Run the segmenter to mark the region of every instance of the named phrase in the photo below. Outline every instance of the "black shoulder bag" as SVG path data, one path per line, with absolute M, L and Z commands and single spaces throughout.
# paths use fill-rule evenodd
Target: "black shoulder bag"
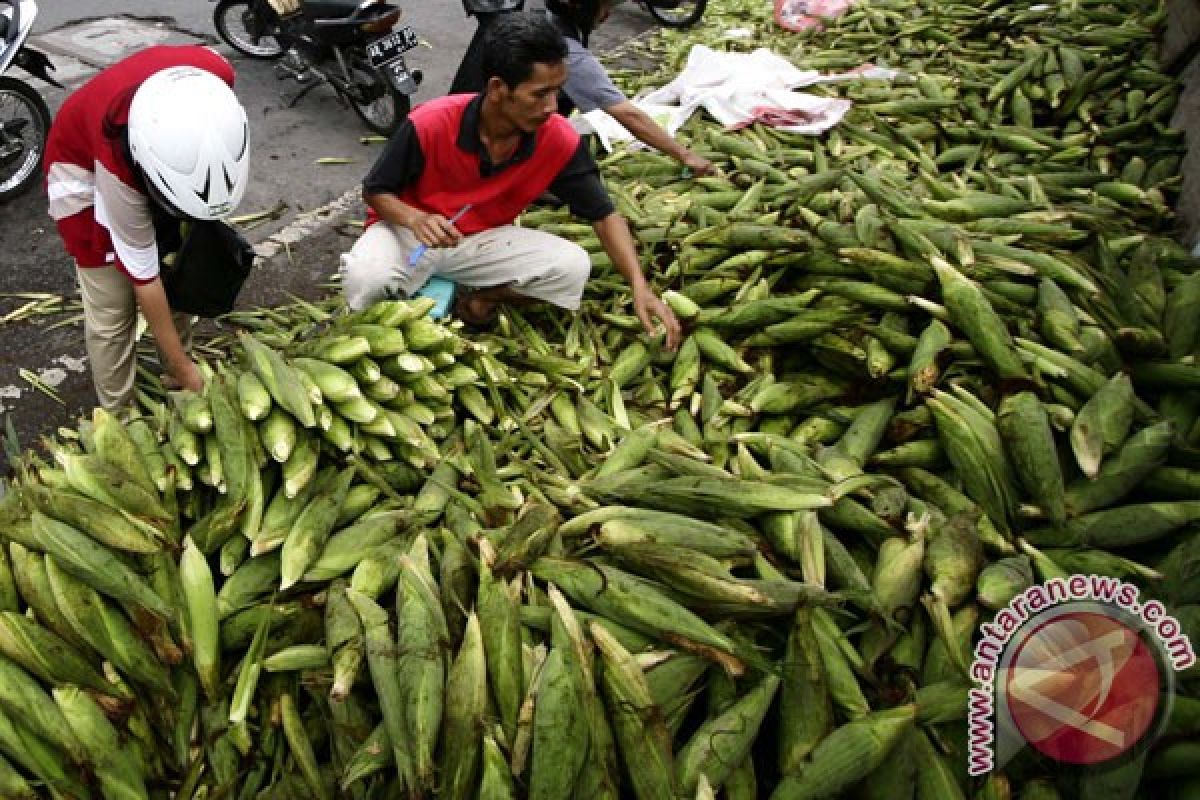
M 161 264 L 161 277 L 171 310 L 211 318 L 232 311 L 238 295 L 251 269 L 255 255 L 253 248 L 234 228 L 221 221 L 189 221 L 188 228 L 172 264 Z

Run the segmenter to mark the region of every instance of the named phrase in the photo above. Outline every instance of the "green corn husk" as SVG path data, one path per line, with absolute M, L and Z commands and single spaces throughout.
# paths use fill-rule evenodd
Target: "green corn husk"
M 914 65 L 912 78 L 842 82 L 846 116 L 818 138 L 761 122 L 726 131 L 693 114 L 676 138 L 717 171 L 687 176 L 670 155 L 620 146 L 598 158 L 599 174 L 636 240 L 648 291 L 633 290 L 610 253 L 612 221 L 589 224 L 544 204 L 523 213 L 517 224 L 568 241 L 593 269 L 578 314 L 524 302 L 501 307 L 490 332 L 428 317 L 435 300 L 386 299 L 355 311 L 334 295 L 227 314 L 192 349 L 205 389 L 166 393 L 150 368 L 139 371 L 138 410 L 84 411 L 26 451 L 6 436 L 8 479 L 0 495 L 0 654 L 15 667 L 0 702 L 0 796 L 270 800 L 274 798 L 558 797 L 623 798 L 879 797 L 884 798 L 1190 797 L 1195 792 L 1196 666 L 1178 673 L 1167 734 L 1138 758 L 1074 769 L 1022 755 L 985 779 L 967 780 L 966 671 L 982 621 L 1035 582 L 1084 572 L 1128 581 L 1162 602 L 1194 642 L 1200 617 L 1200 366 L 1200 262 L 1172 238 L 1187 136 L 1170 127 L 1182 85 L 1153 60 L 1154 45 L 1175 19 L 1154 2 L 858 3 L 800 41 L 770 18 L 771 7 L 712 0 L 707 22 L 752 32 L 724 49 L 770 49 L 802 70 L 837 76 L 867 62 Z M 635 37 L 614 55 L 663 68 L 610 70 L 626 95 L 657 87 L 711 31 L 702 26 Z M 22 292 L 8 323 L 61 309 L 61 299 Z M 664 348 L 662 310 L 660 297 L 683 323 L 678 353 Z
M 771 796 L 775 800 L 796 800 L 800 798 L 831 797 L 848 788 L 879 767 L 890 751 L 912 726 L 916 711 L 915 706 L 909 705 L 886 711 L 874 713 L 844 725 L 833 732 L 815 749 L 809 762 L 798 772 L 784 778 Z

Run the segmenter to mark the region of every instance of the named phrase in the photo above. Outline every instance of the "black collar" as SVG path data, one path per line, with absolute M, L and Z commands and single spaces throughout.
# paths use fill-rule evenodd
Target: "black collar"
M 480 92 L 469 102 L 462 115 L 456 146 L 465 151 L 478 155 L 480 162 L 480 174 L 485 177 L 498 173 L 510 166 L 528 159 L 533 155 L 536 142 L 536 134 L 523 133 L 516 149 L 510 159 L 498 164 L 492 164 L 489 154 L 480 137 L 480 117 L 484 94 Z

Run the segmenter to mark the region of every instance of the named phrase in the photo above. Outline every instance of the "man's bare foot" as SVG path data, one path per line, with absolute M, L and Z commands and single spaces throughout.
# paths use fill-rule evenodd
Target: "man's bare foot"
M 458 295 L 455 304 L 454 315 L 471 327 L 481 327 L 489 325 L 495 321 L 497 313 L 496 304 L 485 297 L 479 292 L 463 292 Z

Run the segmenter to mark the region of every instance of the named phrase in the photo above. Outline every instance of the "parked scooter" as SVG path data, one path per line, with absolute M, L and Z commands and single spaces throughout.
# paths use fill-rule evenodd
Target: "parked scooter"
M 35 88 L 17 77 L 6 74 L 11 66 L 17 66 L 29 74 L 57 87 L 62 87 L 49 74 L 54 68 L 46 56 L 24 44 L 32 28 L 38 9 L 35 0 L 0 0 L 0 202 L 6 201 L 29 188 L 38 180 L 51 120 L 47 104 Z
M 641 6 L 655 19 L 664 26 L 675 28 L 685 28 L 691 26 L 701 19 L 707 6 L 707 0 L 636 0 L 637 4 Z
M 220 0 L 214 10 L 214 24 L 220 37 L 238 52 L 255 59 L 278 60 L 276 72 L 279 78 L 293 78 L 306 86 L 290 101 L 292 105 L 317 85 L 328 84 L 374 132 L 386 135 L 397 129 L 411 109 L 411 99 L 423 77 L 420 70 L 409 70 L 403 54 L 418 45 L 417 35 L 410 26 L 396 27 L 401 9 L 379 0 Z

